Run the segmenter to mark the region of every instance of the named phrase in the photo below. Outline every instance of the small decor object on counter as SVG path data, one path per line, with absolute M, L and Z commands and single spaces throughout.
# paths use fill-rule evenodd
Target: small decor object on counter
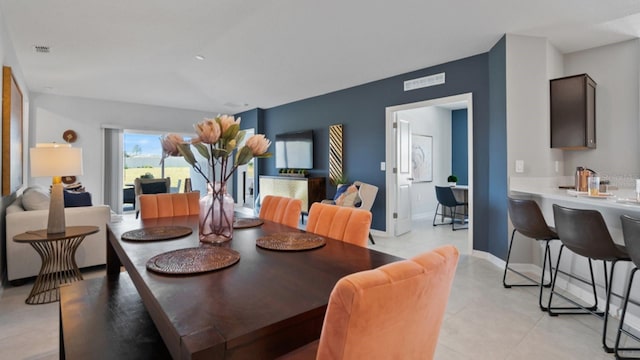
M 589 176 L 588 179 L 588 194 L 591 196 L 597 196 L 599 195 L 600 181 L 600 177 L 596 176 Z
M 254 157 L 263 158 L 272 156 L 267 151 L 271 143 L 263 134 L 257 134 L 248 138 L 242 147 L 238 147 L 244 141 L 245 131 L 240 131 L 240 117 L 236 120 L 233 116 L 221 115 L 213 119 L 206 119 L 194 125 L 197 135 L 189 142 L 185 141 L 179 134 L 167 134 L 160 138 L 163 150 L 163 160 L 170 156 L 181 156 L 207 181 L 209 192 L 201 201 L 199 235 L 201 241 L 216 243 L 232 240 L 234 218 L 233 200 L 226 192 L 226 184 L 228 180 L 238 167 L 246 164 Z M 199 154 L 207 160 L 208 168 L 203 170 L 196 159 L 191 147 L 195 148 Z M 235 152 L 234 165 L 229 165 L 229 157 Z
M 447 181 L 450 187 L 451 185 L 452 187 L 457 185 L 458 177 L 454 175 L 450 175 L 449 177 L 448 175 Z

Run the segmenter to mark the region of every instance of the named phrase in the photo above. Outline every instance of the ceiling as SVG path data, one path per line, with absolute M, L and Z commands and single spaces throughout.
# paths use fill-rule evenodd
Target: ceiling
M 258 107 L 267 108 L 357 85 L 488 51 L 505 33 L 545 37 L 564 54 L 633 38 L 640 34 L 640 0 L 548 0 L 526 1 L 500 0 L 326 0 L 322 1 L 268 0 L 0 0 L 0 13 L 10 36 L 29 91 L 200 110 L 216 113 L 235 113 Z M 49 46 L 50 53 L 35 52 L 35 46 Z M 196 55 L 204 56 L 204 60 L 195 59 Z

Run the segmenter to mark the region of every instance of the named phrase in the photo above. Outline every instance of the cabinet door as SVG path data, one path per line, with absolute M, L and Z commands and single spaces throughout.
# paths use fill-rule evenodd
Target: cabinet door
M 596 147 L 595 130 L 595 82 L 585 74 L 550 80 L 550 107 L 551 129 L 551 148 L 584 149 Z

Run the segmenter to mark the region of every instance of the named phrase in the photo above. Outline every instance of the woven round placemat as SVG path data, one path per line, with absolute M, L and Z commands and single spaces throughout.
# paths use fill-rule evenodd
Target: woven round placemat
M 236 263 L 240 260 L 240 254 L 232 249 L 211 246 L 181 249 L 157 255 L 148 260 L 146 265 L 147 269 L 159 273 L 177 275 L 202 273 L 222 269 L 228 267 Z
M 258 238 L 255 243 L 259 247 L 271 250 L 286 251 L 296 251 L 309 250 L 321 247 L 326 244 L 326 239 L 320 236 L 311 233 L 293 232 L 281 232 Z
M 178 226 L 158 226 L 156 227 L 149 227 L 128 231 L 122 234 L 121 239 L 129 241 L 151 241 L 175 239 L 189 235 L 193 232 L 190 227 Z
M 233 225 L 234 229 L 238 229 L 249 228 L 259 226 L 263 224 L 265 222 L 261 219 L 257 218 L 236 218 Z

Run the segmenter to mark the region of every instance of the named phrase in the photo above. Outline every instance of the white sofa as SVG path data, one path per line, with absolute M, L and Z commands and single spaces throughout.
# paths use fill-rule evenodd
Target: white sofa
M 13 236 L 28 231 L 46 229 L 48 220 L 48 203 L 45 209 L 27 211 L 23 206 L 23 194 L 6 208 L 6 251 L 8 280 L 11 281 L 36 276 L 40 270 L 41 260 L 36 251 L 28 244 L 13 242 Z M 75 207 L 65 208 L 65 220 L 67 226 L 93 225 L 99 227 L 99 232 L 86 237 L 81 244 L 76 253 L 76 260 L 79 268 L 106 264 L 106 226 L 110 219 L 110 208 L 106 205 L 94 205 L 96 206 Z M 38 207 L 45 207 L 44 203 Z

